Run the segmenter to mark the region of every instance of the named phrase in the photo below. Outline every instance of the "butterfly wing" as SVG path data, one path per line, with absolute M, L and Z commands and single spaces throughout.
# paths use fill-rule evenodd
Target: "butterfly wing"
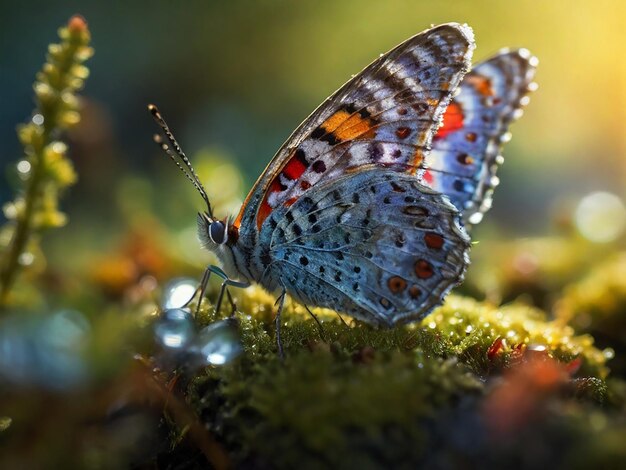
M 261 235 L 269 239 L 268 266 L 261 281 L 265 285 L 283 285 L 289 294 L 305 304 L 329 307 L 373 324 L 391 326 L 419 319 L 440 303 L 449 290 L 461 281 L 468 263 L 469 239 L 459 224 L 459 213 L 446 198 L 420 183 L 414 176 L 389 169 L 372 168 L 341 176 L 317 186 L 289 207 L 283 206 L 270 215 Z
M 433 139 L 432 149 L 427 158 L 428 169 L 423 176 L 424 184 L 448 196 L 453 204 L 461 211 L 465 225 L 477 224 L 482 219 L 482 215 L 491 207 L 491 196 L 498 181 L 496 173 L 502 158 L 500 154 L 502 145 L 510 139 L 509 125 L 522 114 L 522 107 L 528 103 L 528 94 L 537 86 L 533 82 L 537 60 L 525 49 L 513 50 L 504 50 L 495 56 L 475 66 L 464 78 L 459 88 L 460 92 L 451 102 L 445 112 L 442 125 Z
M 253 187 L 234 223 L 235 229 L 239 231 L 241 245 L 252 246 L 258 242 L 257 235 L 270 213 L 278 208 L 290 205 L 320 182 L 335 178 L 361 167 L 373 164 L 413 172 L 419 167 L 452 94 L 468 69 L 474 44 L 472 31 L 467 25 L 446 24 L 432 28 L 409 39 L 375 61 L 343 86 L 306 119 L 281 148 Z

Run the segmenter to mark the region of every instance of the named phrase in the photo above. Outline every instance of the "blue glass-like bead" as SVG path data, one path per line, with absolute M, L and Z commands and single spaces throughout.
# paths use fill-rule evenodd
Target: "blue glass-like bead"
M 204 365 L 223 365 L 229 363 L 243 352 L 243 348 L 237 322 L 233 319 L 226 319 L 211 324 L 200 331 L 190 350 L 199 361 Z
M 177 278 L 172 280 L 164 287 L 161 302 L 161 308 L 165 310 L 183 308 L 191 300 L 195 293 L 198 285 L 197 280 L 190 278 Z
M 195 337 L 194 321 L 190 312 L 186 309 L 174 308 L 173 309 L 165 310 L 155 327 L 155 336 L 158 343 L 163 347 L 169 349 L 181 349 L 187 347 Z

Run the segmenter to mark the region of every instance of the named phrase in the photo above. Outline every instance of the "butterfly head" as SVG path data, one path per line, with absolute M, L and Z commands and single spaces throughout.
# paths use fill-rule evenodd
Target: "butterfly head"
M 208 212 L 198 213 L 198 236 L 203 246 L 214 251 L 218 247 L 227 243 L 228 239 L 228 235 L 229 220 L 225 220 L 225 221 L 213 219 Z
M 245 278 L 244 274 L 239 272 L 235 266 L 232 244 L 236 241 L 236 232 L 233 232 L 232 218 L 221 220 L 214 219 L 208 211 L 198 213 L 198 236 L 202 247 L 216 254 L 222 265 L 223 270 L 231 277 Z

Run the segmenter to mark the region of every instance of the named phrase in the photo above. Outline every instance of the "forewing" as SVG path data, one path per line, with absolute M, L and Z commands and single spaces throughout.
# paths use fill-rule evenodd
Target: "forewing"
M 459 224 L 459 213 L 443 196 L 420 184 L 414 176 L 389 169 L 370 169 L 343 176 L 318 186 L 289 207 L 272 214 L 262 236 L 270 238 L 269 265 L 266 275 L 284 286 L 290 294 L 306 304 L 329 307 L 373 324 L 390 326 L 420 319 L 441 302 L 450 289 L 461 282 L 468 263 L 469 239 Z
M 399 171 L 415 171 L 419 166 L 453 92 L 468 69 L 474 44 L 472 31 L 467 25 L 445 24 L 416 35 L 380 57 L 344 85 L 303 122 L 282 147 L 254 186 L 235 221 L 235 226 L 244 230 L 260 229 L 272 210 L 290 205 L 320 182 L 341 176 L 347 171 L 369 165 L 391 167 Z
M 429 168 L 424 174 L 424 183 L 449 197 L 451 202 L 461 211 L 465 225 L 477 224 L 482 219 L 482 215 L 491 207 L 491 196 L 499 181 L 495 174 L 502 161 L 501 146 L 510 139 L 509 124 L 522 115 L 522 109 L 529 101 L 528 93 L 537 86 L 533 83 L 537 61 L 526 49 L 502 51 L 492 58 L 477 65 L 466 75 L 459 88 L 459 93 L 452 101 L 445 112 L 442 126 L 432 140 L 432 150 L 425 161 Z

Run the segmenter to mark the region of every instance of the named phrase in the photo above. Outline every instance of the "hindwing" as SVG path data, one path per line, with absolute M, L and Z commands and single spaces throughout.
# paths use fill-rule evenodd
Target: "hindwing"
M 469 238 L 459 224 L 459 212 L 446 198 L 420 183 L 414 176 L 389 169 L 371 168 L 346 175 L 317 186 L 289 207 L 282 207 L 270 216 L 262 231 L 262 238 L 269 241 L 269 263 L 261 282 L 267 285 L 283 285 L 288 293 L 305 304 L 329 307 L 370 323 L 388 326 L 405 323 L 419 319 L 440 303 L 449 290 L 461 282 L 468 263 Z
M 491 207 L 491 196 L 499 181 L 496 175 L 498 167 L 503 161 L 501 154 L 502 145 L 510 139 L 509 124 L 522 115 L 522 109 L 529 101 L 528 94 L 537 86 L 533 81 L 538 60 L 525 49 L 504 50 L 495 56 L 475 66 L 464 78 L 459 88 L 459 93 L 451 102 L 445 112 L 442 125 L 432 141 L 432 149 L 427 158 L 428 169 L 423 176 L 424 184 L 448 196 L 451 202 L 461 211 L 465 225 L 477 224 L 482 219 L 482 215 Z

